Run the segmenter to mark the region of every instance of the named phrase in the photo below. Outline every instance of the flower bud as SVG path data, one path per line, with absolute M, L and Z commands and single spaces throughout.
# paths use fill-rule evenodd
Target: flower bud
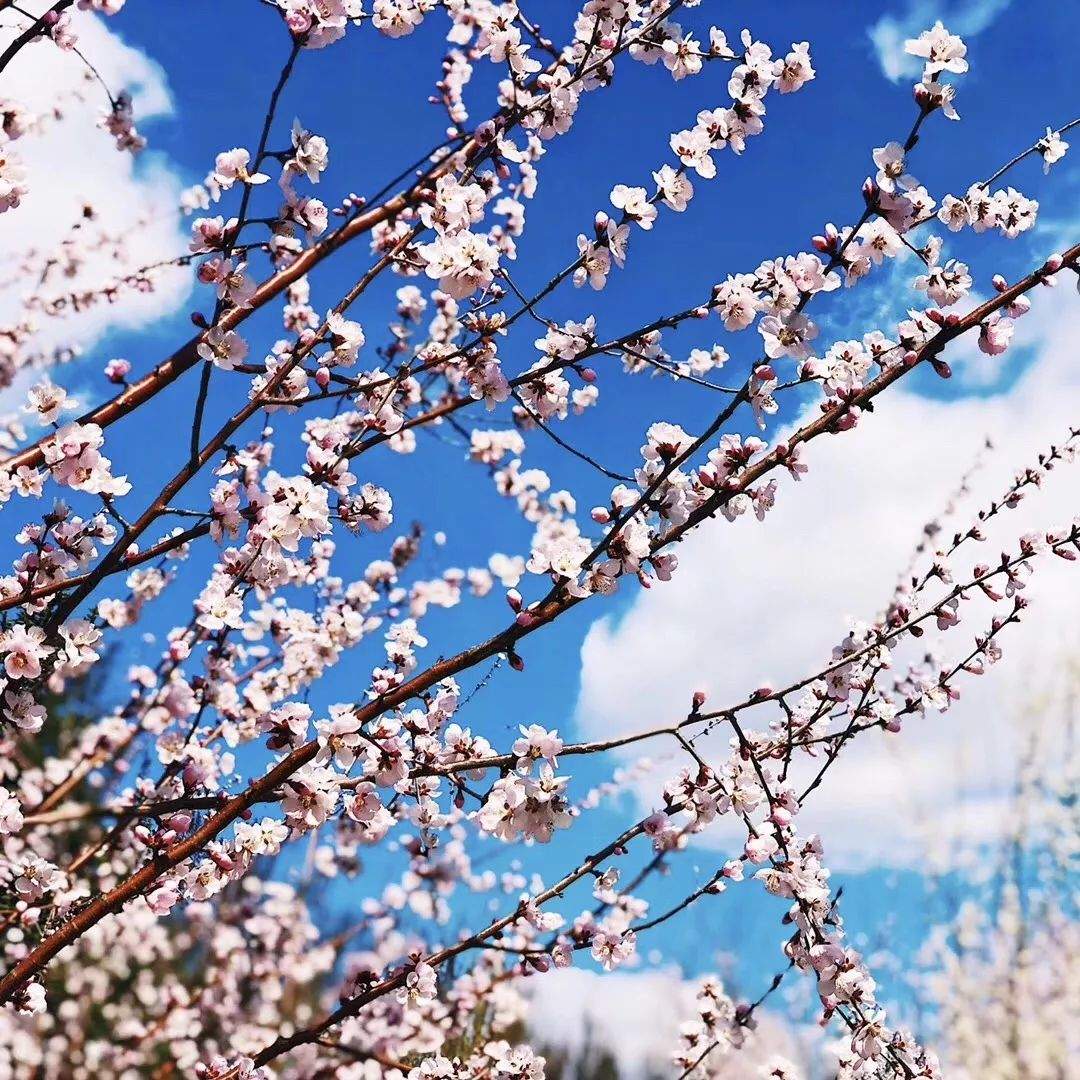
M 165 819 L 165 823 L 169 829 L 180 835 L 184 834 L 189 830 L 192 820 L 192 815 L 187 812 L 180 812 L 171 815 Z
M 193 762 L 189 762 L 183 769 L 182 776 L 184 784 L 187 789 L 191 789 L 200 785 L 205 777 L 205 771 L 201 766 L 197 765 Z

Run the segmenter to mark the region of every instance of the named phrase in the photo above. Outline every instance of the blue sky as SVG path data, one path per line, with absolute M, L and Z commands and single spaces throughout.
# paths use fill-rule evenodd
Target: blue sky
M 869 4 L 846 0 L 825 3 L 711 4 L 707 0 L 684 21 L 703 28 L 713 19 L 734 39 L 744 22 L 779 53 L 794 41 L 809 40 L 818 78 L 797 95 L 770 97 L 766 129 L 741 159 L 722 154 L 716 181 L 694 183 L 698 194 L 686 215 L 664 213 L 655 231 L 634 235 L 630 260 L 603 294 L 564 288 L 544 304 L 543 314 L 560 320 L 592 313 L 611 336 L 707 295 L 711 284 L 780 254 L 802 250 L 825 222 L 847 223 L 857 215 L 872 148 L 907 133 L 913 114 L 909 78 L 894 82 L 896 57 L 880 51 L 897 33 L 917 32 L 926 13 L 968 27 L 970 68 L 958 95 L 961 124 L 933 116 L 910 164 L 932 192 L 961 191 L 1034 140 L 1048 124 L 1061 125 L 1079 112 L 1072 51 L 1080 23 L 1076 6 L 1053 0 Z M 219 150 L 256 144 L 265 100 L 289 45 L 276 17 L 252 3 L 193 0 L 147 3 L 132 0 L 112 28 L 163 68 L 173 101 L 172 112 L 145 125 L 151 147 L 141 168 L 164 168 L 183 185 L 201 180 Z M 329 50 L 302 56 L 283 99 L 272 145 L 285 146 L 293 115 L 330 142 L 332 161 L 319 193 L 331 205 L 346 191 L 371 192 L 444 134 L 444 115 L 425 102 L 444 50 L 445 22 L 433 16 L 411 40 L 393 43 L 365 29 Z M 659 68 L 623 64 L 612 90 L 586 97 L 570 137 L 549 144 L 514 279 L 529 294 L 576 254 L 575 242 L 616 183 L 641 184 L 668 158 L 667 134 L 691 124 L 698 110 L 727 102 L 720 71 L 676 84 Z M 393 491 L 397 527 L 416 519 L 447 534 L 446 547 L 426 554 L 426 567 L 482 565 L 493 547 L 510 552 L 526 550 L 530 532 L 461 452 L 438 440 L 422 438 L 412 459 L 377 452 L 363 457 L 361 479 L 383 483 Z M 522 675 L 503 668 L 464 710 L 462 720 L 503 746 L 519 722 L 541 722 L 576 738 L 582 644 L 597 615 L 627 612 L 637 599 L 628 587 L 613 602 L 586 605 L 527 643 Z M 633 466 L 647 424 L 660 416 L 697 431 L 714 413 L 716 400 L 685 385 L 601 373 L 601 407 L 559 429 L 577 445 L 622 472 Z M 692 970 L 714 966 L 713 950 L 738 949 L 750 994 L 778 968 L 779 906 L 762 904 L 752 883 L 703 904 L 654 944 Z M 136 501 L 172 473 L 177 444 L 186 445 L 195 386 L 190 376 L 161 397 L 151 410 L 109 430 L 109 455 L 131 473 Z M 918 874 L 890 867 L 844 873 L 846 915 L 874 941 L 884 906 L 901 910 L 900 945 L 917 940 L 925 928 Z M 109 357 L 126 356 L 141 373 L 189 335 L 188 304 L 139 333 L 112 331 L 89 350 L 76 379 L 89 402 L 107 396 L 100 369 Z M 429 658 L 488 634 L 507 619 L 496 589 L 492 597 L 431 618 Z M 844 335 L 909 303 L 892 279 L 822 305 L 826 333 Z M 969 258 L 984 289 L 991 269 L 1017 275 L 1050 241 L 1044 231 L 1012 244 L 985 238 L 960 240 L 950 253 Z M 919 375 L 917 391 L 935 400 L 1005 394 L 1037 356 L 1035 342 L 1020 348 L 1000 372 L 946 383 Z M 1047 179 L 1033 160 L 1015 175 L 1017 187 L 1047 203 L 1050 224 L 1074 220 L 1080 173 L 1069 158 Z M 582 508 L 602 499 L 608 486 L 538 434 L 531 439 L 527 460 L 549 470 L 555 486 L 572 486 Z M 542 873 L 558 870 L 612 831 L 636 806 L 630 795 L 619 806 L 601 809 L 554 854 L 530 852 Z M 188 617 L 186 603 L 212 555 L 206 546 L 186 565 L 181 582 L 147 611 L 143 629 L 159 634 Z M 354 244 L 321 268 L 312 281 L 315 308 L 328 309 L 368 265 L 367 252 Z M 721 340 L 736 371 L 757 355 L 757 335 L 723 338 L 712 320 L 665 340 L 674 356 Z M 313 703 L 348 700 L 381 651 L 375 642 L 352 655 L 314 691 Z M 352 316 L 365 324 L 369 343 L 382 341 L 394 282 L 387 279 L 365 297 Z M 658 904 L 712 869 L 715 851 L 690 852 L 651 896 Z M 217 377 L 204 432 L 234 410 L 243 383 Z M 372 538 L 340 548 L 338 573 L 359 572 L 385 545 Z M 515 373 L 533 363 L 532 328 L 524 325 L 501 354 Z M 551 0 L 526 6 L 558 40 L 571 5 Z M 572 768 L 577 793 L 610 774 L 617 762 L 589 760 Z M 481 64 L 468 96 L 475 120 L 485 115 L 493 75 Z M 256 354 L 277 336 L 275 309 L 246 324 Z M 356 885 L 338 888 L 334 901 L 343 912 L 356 898 Z M 152 660 L 159 646 L 147 643 L 124 654 L 125 659 Z M 198 481 L 182 505 L 199 505 L 208 482 Z M 486 667 L 462 678 L 467 691 L 485 674 Z

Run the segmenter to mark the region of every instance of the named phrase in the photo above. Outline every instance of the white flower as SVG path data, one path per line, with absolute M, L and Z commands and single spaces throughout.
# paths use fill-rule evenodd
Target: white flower
M 397 1000 L 404 1005 L 414 1005 L 434 1000 L 437 992 L 437 980 L 435 971 L 430 965 L 423 961 L 418 961 L 412 969 L 408 972 L 404 986 L 397 991 Z
M 1044 161 L 1044 172 L 1048 173 L 1051 166 L 1062 159 L 1069 147 L 1068 143 L 1062 140 L 1060 133 L 1054 131 L 1048 127 L 1045 136 L 1037 143 L 1037 148 Z
M 650 202 L 646 190 L 641 187 L 630 187 L 620 184 L 613 188 L 610 197 L 610 201 L 615 208 L 623 211 L 626 216 L 635 221 L 645 230 L 650 230 L 657 215 L 656 207 Z
M 670 209 L 677 212 L 683 212 L 694 193 L 693 185 L 686 176 L 669 165 L 664 165 L 659 171 L 655 171 L 652 175 L 664 204 Z
M 529 772 L 533 762 L 541 759 L 547 761 L 553 766 L 557 765 L 557 757 L 564 745 L 556 730 L 549 731 L 536 724 L 523 725 L 519 727 L 522 737 L 513 742 L 512 752 L 518 757 L 517 767 L 520 772 Z
M 246 341 L 234 331 L 213 327 L 204 335 L 197 348 L 198 355 L 223 370 L 230 371 L 247 356 L 248 348 Z
M 918 39 L 910 39 L 905 42 L 905 51 L 911 55 L 925 59 L 924 78 L 929 78 L 940 72 L 947 71 L 957 74 L 964 74 L 968 69 L 966 58 L 966 45 L 960 37 L 949 33 L 939 19 L 931 29 L 922 32 Z
M 19 799 L 6 789 L 0 786 L 0 835 L 11 835 L 19 832 L 23 825 L 23 817 Z
M 788 356 L 800 360 L 805 359 L 813 353 L 809 342 L 817 336 L 818 328 L 804 315 L 797 313 L 785 317 L 769 316 L 762 320 L 759 326 L 759 331 L 763 337 L 765 352 L 772 359 Z
M 636 934 L 631 930 L 621 932 L 602 928 L 597 930 L 592 939 L 591 946 L 592 957 L 607 971 L 611 971 L 629 959 L 636 952 Z
M 873 151 L 873 160 L 877 168 L 876 181 L 880 189 L 887 192 L 894 192 L 898 186 L 906 190 L 917 186 L 917 180 L 905 172 L 905 151 L 899 143 L 893 141 Z

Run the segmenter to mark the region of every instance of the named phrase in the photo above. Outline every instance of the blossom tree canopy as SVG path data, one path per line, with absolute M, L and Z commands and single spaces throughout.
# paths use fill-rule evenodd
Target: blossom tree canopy
M 942 1077 L 935 1049 L 894 1020 L 848 931 L 828 866 L 829 837 L 802 829 L 800 815 L 848 747 L 871 733 L 903 741 L 911 718 L 946 713 L 967 682 L 990 672 L 1026 611 L 1028 577 L 1080 553 L 1080 517 L 1047 521 L 994 550 L 984 532 L 1076 454 L 1080 427 L 1047 432 L 1043 448 L 988 505 L 942 511 L 879 610 L 862 612 L 813 670 L 721 702 L 688 684 L 684 711 L 636 731 L 584 743 L 530 707 L 531 664 L 575 612 L 607 612 L 614 596 L 667 587 L 690 533 L 764 529 L 791 485 L 820 485 L 825 515 L 831 478 L 814 467 L 817 447 L 866 425 L 915 372 L 949 379 L 957 349 L 1004 358 L 1038 294 L 1080 278 L 1080 234 L 1009 277 L 995 272 L 993 238 L 1035 238 L 1042 207 L 1015 186 L 1061 161 L 1078 120 L 1040 116 L 1029 131 L 1004 120 L 962 188 L 932 191 L 920 181 L 960 119 L 973 48 L 939 21 L 905 42 L 918 82 L 891 91 L 908 109 L 906 126 L 866 148 L 862 187 L 824 176 L 842 219 L 746 265 L 720 264 L 705 291 L 658 262 L 680 302 L 615 321 L 600 304 L 649 240 L 729 172 L 751 169 L 770 114 L 791 112 L 813 131 L 814 42 L 758 39 L 752 7 L 697 0 L 585 0 L 579 7 L 506 0 L 232 0 L 274 33 L 275 57 L 242 58 L 244 43 L 207 38 L 251 66 L 245 125 L 179 196 L 188 248 L 135 266 L 123 254 L 155 225 L 149 215 L 114 233 L 86 206 L 56 247 L 4 245 L 18 304 L 3 309 L 0 493 L 12 563 L 0 582 L 0 1058 L 13 1076 L 373 1077 L 541 1080 L 546 1060 L 523 1026 L 530 986 L 556 969 L 631 967 L 660 929 L 739 883 L 784 901 L 783 950 L 748 1001 L 707 977 L 672 1053 L 673 1076 L 720 1075 L 781 983 L 804 977 L 815 990 L 821 1022 L 842 1035 L 836 1077 Z M 30 148 L 90 100 L 100 112 L 94 155 L 143 155 L 136 95 L 100 71 L 92 44 L 148 0 L 0 1 L 0 229 L 15 228 L 49 175 Z M 585 124 L 638 66 L 649 81 L 689 85 L 712 103 L 641 146 L 635 173 L 603 180 L 610 193 L 553 265 L 525 243 L 531 206 Z M 403 70 L 431 70 L 445 135 L 362 195 L 333 171 L 335 141 L 320 132 L 342 51 L 356 64 L 390 49 Z M 77 320 L 190 285 L 193 327 L 162 349 L 151 319 L 138 355 L 86 369 Z M 439 506 L 416 498 L 425 484 L 488 500 L 468 524 L 483 555 L 464 568 L 445 558 Z M 723 824 L 742 833 L 687 893 L 656 902 L 648 889 L 705 831 Z M 906 315 L 837 339 L 832 320 L 903 265 Z M 587 434 L 608 399 L 651 411 L 632 461 Z M 512 735 L 473 724 L 465 706 L 493 680 L 513 684 Z M 19 99 L 13 79 L 43 58 L 78 77 L 44 107 Z M 574 778 L 575 761 L 618 757 L 613 779 L 592 787 Z M 330 879 L 349 880 L 347 925 L 321 899 Z M 322 70 L 324 94 L 289 95 L 299 77 Z M 164 608 L 176 622 L 164 636 L 144 637 L 147 620 Z M 696 411 L 674 412 L 658 386 L 679 387 Z M 624 818 L 611 834 L 596 823 L 601 803 Z M 629 812 L 622 793 L 646 789 L 647 813 Z M 992 265 L 957 258 L 958 233 Z M 783 206 L 738 207 L 738 213 L 783 217 Z M 795 1077 L 786 1062 L 761 1075 Z M 438 473 L 433 455 L 463 467 Z

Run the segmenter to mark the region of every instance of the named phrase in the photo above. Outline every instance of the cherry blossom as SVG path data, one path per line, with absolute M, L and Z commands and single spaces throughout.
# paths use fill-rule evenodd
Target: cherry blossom
M 165 1072 L 208 1078 L 335 1075 L 542 1080 L 547 1063 L 526 1041 L 529 987 L 555 969 L 651 966 L 655 929 L 737 888 L 780 897 L 778 973 L 758 997 L 739 1002 L 716 977 L 704 978 L 673 1053 L 678 1073 L 715 1075 L 742 1049 L 782 980 L 804 978 L 816 1018 L 837 1038 L 839 1077 L 940 1077 L 935 1051 L 896 1024 L 875 954 L 862 955 L 825 857 L 829 839 L 803 829 L 804 810 L 852 742 L 918 738 L 916 719 L 951 708 L 971 678 L 992 677 L 1045 565 L 1080 557 L 1080 521 L 1009 530 L 1008 511 L 1076 454 L 1080 432 L 1070 428 L 968 522 L 934 525 L 883 608 L 850 619 L 812 671 L 722 702 L 690 686 L 683 712 L 601 742 L 579 742 L 531 683 L 551 625 L 688 573 L 679 544 L 695 530 L 772 529 L 793 481 L 832 493 L 817 442 L 875 422 L 896 384 L 918 369 L 947 378 L 958 339 L 1005 357 L 1039 292 L 1078 273 L 1080 248 L 1064 246 L 1007 280 L 982 264 L 987 242 L 1046 236 L 1023 166 L 1061 161 L 1073 123 L 1050 128 L 1019 156 L 987 152 L 985 181 L 961 171 L 956 194 L 938 190 L 931 155 L 969 62 L 968 45 L 939 22 L 905 45 L 924 64 L 908 133 L 882 131 L 864 152 L 874 172 L 818 233 L 710 267 L 692 290 L 687 267 L 659 265 L 679 303 L 645 312 L 597 303 L 655 255 L 654 239 L 699 210 L 703 182 L 754 166 L 750 146 L 783 110 L 795 134 L 813 121 L 794 94 L 817 78 L 809 42 L 768 41 L 703 23 L 699 5 L 589 1 L 560 21 L 535 22 L 528 4 L 464 0 L 264 0 L 288 53 L 247 131 L 210 144 L 211 168 L 178 201 L 191 220 L 181 255 L 83 284 L 95 264 L 118 265 L 122 236 L 91 233 L 92 207 L 59 250 L 14 253 L 15 274 L 30 283 L 0 333 L 0 378 L 19 395 L 0 427 L 0 502 L 12 519 L 13 557 L 0 582 L 0 918 L 5 919 L 0 1054 L 45 1076 Z M 300 92 L 296 63 L 327 81 L 333 44 L 416 52 L 445 35 L 431 97 L 443 133 L 380 192 L 352 191 L 326 102 Z M 600 180 L 598 205 L 535 248 L 532 203 L 635 64 L 690 104 L 632 171 Z M 61 380 L 83 341 L 55 347 L 65 318 L 158 286 L 167 267 L 193 285 L 193 334 L 163 357 L 104 360 Z M 40 20 L 14 8 L 15 38 L 88 65 L 78 34 L 97 15 L 123 18 L 123 0 L 60 1 Z M 0 211 L 16 211 L 35 186 L 10 148 L 55 121 L 7 100 L 0 107 Z M 143 149 L 129 90 L 105 87 L 102 151 Z M 126 422 L 137 411 L 170 437 L 133 450 Z M 499 720 L 472 704 L 498 682 Z M 1001 517 L 1001 551 L 972 550 Z M 596 417 L 615 415 L 626 438 L 606 438 Z M 762 1075 L 789 1080 L 792 1064 L 775 1058 Z M 698 846 L 721 822 L 737 840 Z M 646 805 L 627 822 L 630 790 Z

